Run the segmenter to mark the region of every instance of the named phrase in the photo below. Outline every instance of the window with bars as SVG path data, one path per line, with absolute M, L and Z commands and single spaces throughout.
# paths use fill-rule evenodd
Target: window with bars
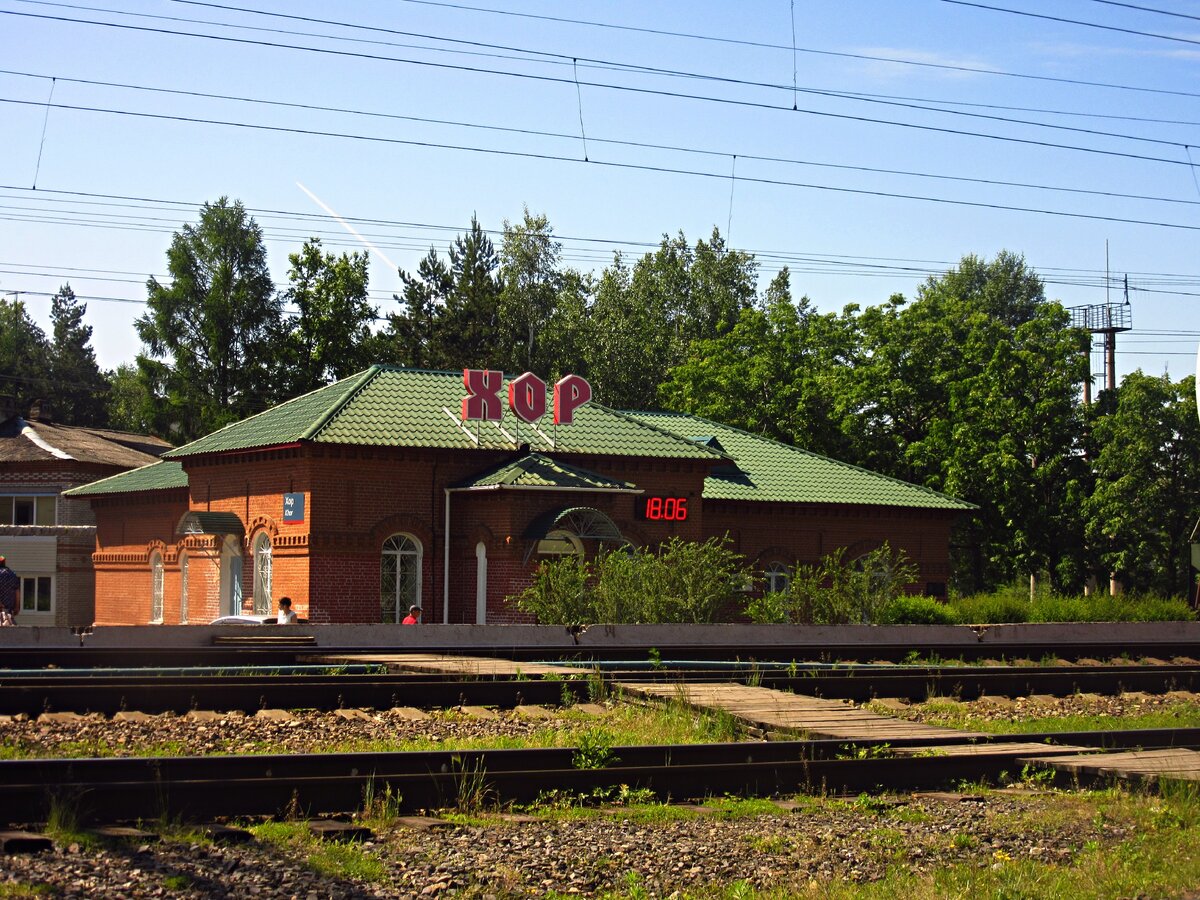
M 152 624 L 159 624 L 163 623 L 164 607 L 164 568 L 161 554 L 157 551 L 152 554 L 150 562 L 152 579 L 152 597 L 151 616 L 150 620 Z
M 384 542 L 381 558 L 381 621 L 388 623 L 399 623 L 407 614 L 410 606 L 420 604 L 422 557 L 421 544 L 409 535 L 398 534 L 390 537 Z
M 261 532 L 255 539 L 253 559 L 254 559 L 254 613 L 262 615 L 270 614 L 272 609 L 272 547 L 270 537 L 266 532 Z

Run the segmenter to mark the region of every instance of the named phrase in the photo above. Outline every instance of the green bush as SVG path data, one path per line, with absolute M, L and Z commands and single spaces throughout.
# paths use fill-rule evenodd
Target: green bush
M 1012 596 L 990 594 L 961 598 L 954 598 L 949 601 L 949 605 L 957 621 L 964 624 L 981 624 L 1022 623 L 1030 620 L 1030 603 L 1027 598 L 1023 600 Z
M 534 614 L 542 624 L 616 623 L 714 623 L 726 610 L 732 610 L 749 575 L 743 557 L 728 548 L 729 538 L 713 538 L 700 544 L 673 538 L 660 546 L 657 553 L 644 548 L 624 548 L 601 552 L 591 562 L 572 556 L 544 562 L 537 568 L 532 584 L 514 599 L 521 610 Z
M 930 597 L 906 595 L 892 599 L 882 610 L 878 620 L 879 624 L 910 624 L 943 625 L 956 624 L 957 620 L 952 609 L 942 602 Z
M 775 623 L 782 622 L 824 624 L 876 623 L 887 605 L 904 594 L 905 587 L 916 579 L 917 570 L 902 551 L 893 552 L 885 542 L 881 547 L 855 560 L 845 560 L 843 547 L 825 556 L 818 565 L 795 565 L 787 590 L 752 600 L 747 606 L 746 613 L 754 622 Z
M 1177 598 L 1122 596 L 1065 596 L 1040 592 L 1031 602 L 1026 586 L 1014 585 L 992 593 L 951 599 L 950 606 L 958 621 L 965 624 L 1076 622 L 1187 621 L 1196 619 L 1195 613 L 1185 600 Z

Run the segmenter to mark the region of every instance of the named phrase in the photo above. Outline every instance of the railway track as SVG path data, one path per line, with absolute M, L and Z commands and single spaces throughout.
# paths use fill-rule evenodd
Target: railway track
M 372 799 L 387 796 L 395 812 L 411 812 L 484 803 L 500 805 L 531 803 L 552 790 L 592 797 L 630 788 L 675 801 L 718 795 L 768 796 L 813 791 L 841 794 L 947 788 L 965 782 L 995 781 L 1021 763 L 1011 746 L 1040 744 L 1037 755 L 1076 753 L 1081 746 L 1109 749 L 1200 748 L 1200 729 L 1155 729 L 1119 732 L 1084 732 L 998 736 L 973 742 L 970 753 L 920 755 L 921 748 L 944 747 L 946 742 L 918 738 L 881 744 L 820 741 L 613 747 L 600 758 L 585 759 L 578 748 L 285 755 L 33 760 L 0 761 L 0 822 L 13 826 L 46 822 L 56 808 L 65 809 L 83 825 L 153 820 L 201 821 L 221 817 L 342 815 L 359 811 Z
M 521 661 L 573 661 L 583 664 L 609 660 L 646 663 L 649 646 L 591 640 L 584 646 L 577 644 L 564 632 L 564 639 L 530 646 L 506 644 L 470 645 L 460 643 L 360 647 L 317 644 L 274 634 L 254 634 L 214 637 L 222 643 L 209 646 L 163 647 L 136 645 L 117 647 L 88 646 L 84 638 L 78 646 L 7 646 L 3 649 L 5 665 L 14 668 L 46 668 L 277 665 L 293 665 L 314 654 L 346 656 L 412 651 L 427 654 L 494 656 Z M 927 659 L 974 661 L 987 660 L 1094 659 L 1200 657 L 1200 648 L 1194 640 L 1067 640 L 1032 638 L 1014 641 L 981 641 L 977 643 L 842 643 L 834 642 L 750 645 L 715 642 L 661 641 L 653 645 L 660 658 L 705 661 L 741 660 L 747 664 L 762 663 L 905 662 L 916 653 Z
M 525 704 L 557 705 L 584 701 L 604 688 L 602 682 L 673 681 L 682 683 L 737 682 L 817 697 L 862 702 L 879 696 L 921 701 L 933 696 L 953 696 L 967 701 L 983 696 L 1069 695 L 1079 693 L 1200 691 L 1200 665 L 1110 665 L 1093 667 L 1025 666 L 968 667 L 950 666 L 814 669 L 803 675 L 784 669 L 622 669 L 616 666 L 602 674 L 582 667 L 575 678 L 464 676 L 408 673 L 386 674 L 357 673 L 333 674 L 323 669 L 308 673 L 236 670 L 181 674 L 121 674 L 62 672 L 0 674 L 0 715 L 37 715 L 43 712 L 113 713 L 130 710 L 152 714 L 193 710 L 250 711 L 266 708 L 331 710 L 341 708 L 384 709 L 400 706 L 443 708 L 467 705 L 509 708 Z

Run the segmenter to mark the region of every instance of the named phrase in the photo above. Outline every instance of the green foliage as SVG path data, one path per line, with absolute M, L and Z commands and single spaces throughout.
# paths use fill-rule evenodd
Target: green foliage
M 269 275 L 261 230 L 239 202 L 222 198 L 201 208 L 199 223 L 186 225 L 174 235 L 166 260 L 171 282 L 165 286 L 152 277 L 147 283 L 147 311 L 134 323 L 145 350 L 137 359 L 142 378 L 153 400 L 156 430 L 189 440 L 262 410 L 276 399 L 281 323 L 280 303 Z
M 514 599 L 521 610 L 534 614 L 544 624 L 685 622 L 692 623 L 714 622 L 733 608 L 747 575 L 743 558 L 728 548 L 728 540 L 712 538 L 700 544 L 673 538 L 660 546 L 657 553 L 644 548 L 626 548 L 601 552 L 591 561 L 571 556 L 543 562 L 536 571 L 531 585 Z
M 1174 384 L 1166 376 L 1152 377 L 1138 371 L 1126 376 L 1117 392 L 1115 405 L 1109 413 L 1095 416 L 1093 425 L 1095 488 L 1082 504 L 1087 518 L 1087 539 L 1097 553 L 1101 576 L 1113 573 L 1131 591 L 1187 596 L 1192 586 L 1188 542 L 1196 516 L 1193 500 L 1200 488 L 1200 421 L 1197 417 L 1195 383 L 1192 375 Z
M 45 333 L 28 314 L 25 303 L 18 299 L 10 301 L 0 296 L 0 382 L 4 393 L 14 396 L 19 409 L 26 410 L 32 401 L 48 396 L 50 373 L 48 364 L 49 346 Z
M 299 252 L 290 255 L 289 286 L 281 299 L 297 311 L 288 323 L 283 348 L 283 374 L 289 379 L 287 396 L 300 395 L 364 369 L 370 364 L 370 326 L 378 312 L 367 300 L 368 278 L 366 253 L 343 254 L 339 257 L 322 252 L 320 238 L 310 238 Z
M 769 593 L 749 604 L 746 612 L 754 621 L 770 623 L 785 622 L 819 624 L 874 623 L 879 621 L 887 608 L 904 594 L 905 588 L 915 580 L 917 570 L 902 551 L 893 552 L 887 542 L 855 560 L 846 560 L 844 547 L 826 555 L 817 565 L 796 565 L 786 591 Z
M 614 740 L 613 735 L 605 729 L 599 728 L 593 728 L 579 735 L 576 749 L 572 757 L 572 765 L 578 769 L 597 769 L 607 767 L 619 762 L 619 758 L 612 751 Z
M 1031 602 L 1027 588 L 1011 585 L 991 593 L 952 599 L 947 603 L 957 622 L 964 624 L 988 624 L 1034 622 L 1107 622 L 1190 621 L 1196 618 L 1195 612 L 1186 601 L 1178 598 L 1120 595 L 1066 596 L 1049 592 L 1037 595 Z
M 52 337 L 49 360 L 50 390 L 46 399 L 51 401 L 54 420 L 69 425 L 103 426 L 107 424 L 105 405 L 108 382 L 99 369 L 91 343 L 92 327 L 83 323 L 83 318 L 87 311 L 87 304 L 78 301 L 69 284 L 61 287 L 51 300 Z
M 953 610 L 944 603 L 934 598 L 904 595 L 893 599 L 883 607 L 878 620 L 878 624 L 910 624 L 939 625 L 958 624 Z

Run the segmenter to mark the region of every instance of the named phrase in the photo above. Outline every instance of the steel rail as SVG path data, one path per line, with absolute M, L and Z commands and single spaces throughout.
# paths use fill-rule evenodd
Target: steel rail
M 191 709 L 251 711 L 264 708 L 331 710 L 341 708 L 384 709 L 406 705 L 428 709 L 472 705 L 508 708 L 527 703 L 556 705 L 586 700 L 597 687 L 596 676 L 581 670 L 574 679 L 480 675 L 447 676 L 443 673 L 339 674 L 243 673 L 151 676 L 121 675 L 5 675 L 0 671 L 0 714 L 36 715 L 46 711 L 98 712 L 108 715 L 124 710 L 184 713 Z M 922 701 L 931 696 L 953 696 L 966 701 L 983 696 L 1071 695 L 1078 693 L 1116 694 L 1122 691 L 1162 692 L 1200 690 L 1200 666 L 1140 666 L 1082 667 L 973 667 L 873 668 L 868 671 L 819 670 L 810 675 L 793 677 L 779 672 L 647 671 L 605 673 L 604 680 L 643 681 L 674 681 L 691 684 L 740 682 L 822 698 L 866 701 L 879 696 Z
M 1004 743 L 1049 741 L 1037 756 L 1077 752 L 1064 744 L 1102 746 L 1111 749 L 1195 746 L 1200 743 L 1200 729 L 1006 736 L 978 743 L 972 755 L 885 756 L 902 747 L 934 746 L 928 738 L 869 745 L 830 740 L 736 744 L 613 747 L 603 768 L 578 768 L 575 748 L 213 757 L 0 761 L 0 823 L 27 824 L 46 821 L 54 807 L 67 807 L 84 823 L 155 819 L 195 820 L 215 817 L 342 814 L 360 810 L 369 797 L 389 796 L 397 811 L 425 810 L 470 802 L 528 803 L 550 790 L 582 793 L 626 787 L 648 790 L 661 799 L 693 799 L 722 794 L 767 795 L 804 791 L 850 793 L 939 788 L 960 782 L 994 779 L 1014 766 L 1014 754 L 1004 750 Z
M 412 647 L 400 644 L 388 647 L 335 646 L 281 646 L 250 642 L 242 645 L 180 648 L 144 647 L 87 647 L 86 640 L 77 647 L 13 647 L 4 649 L 4 664 L 14 667 L 38 668 L 50 665 L 64 667 L 294 664 L 303 657 L 336 655 L 345 657 L 411 652 L 434 654 L 493 656 L 522 661 L 558 659 L 587 663 L 596 660 L 646 661 L 648 647 L 594 642 L 581 646 L 566 637 L 560 643 L 531 646 L 467 646 L 452 643 Z M 1155 641 L 1135 643 L 1120 640 L 1083 642 L 1031 640 L 1018 642 L 941 643 L 860 645 L 838 643 L 775 645 L 660 643 L 655 645 L 662 659 L 733 660 L 770 662 L 905 661 L 915 652 L 930 658 L 971 660 L 994 659 L 1057 659 L 1199 656 L 1200 649 L 1194 641 Z

